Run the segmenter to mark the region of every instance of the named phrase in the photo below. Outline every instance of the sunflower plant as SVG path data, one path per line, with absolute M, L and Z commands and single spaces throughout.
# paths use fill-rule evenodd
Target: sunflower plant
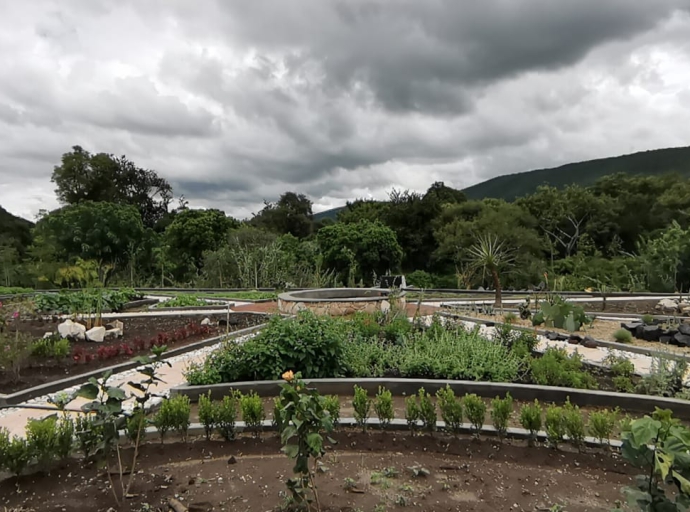
M 333 430 L 333 421 L 325 406 L 326 398 L 320 395 L 316 389 L 308 388 L 301 379 L 301 374 L 288 371 L 281 376 L 285 380 L 275 409 L 279 417 L 277 424 L 282 427 L 281 433 L 282 451 L 290 458 L 296 460 L 293 469 L 295 477 L 288 479 L 286 483 L 293 503 L 300 508 L 320 510 L 320 505 L 314 478 L 319 460 L 325 453 L 323 435 Z M 314 461 L 310 470 L 310 458 Z

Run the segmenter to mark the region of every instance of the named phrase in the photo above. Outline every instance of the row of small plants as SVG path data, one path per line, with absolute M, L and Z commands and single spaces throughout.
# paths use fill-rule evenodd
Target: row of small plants
M 195 295 L 189 294 L 184 294 L 160 302 L 154 307 L 163 309 L 168 308 L 191 307 L 197 307 L 208 306 L 213 304 L 202 299 Z
M 210 292 L 193 293 L 196 297 L 210 299 L 225 299 L 248 300 L 252 301 L 261 300 L 276 299 L 277 295 L 276 292 L 251 290 L 245 291 Z M 176 296 L 189 295 L 189 292 L 172 292 L 171 295 Z
M 34 290 L 30 288 L 20 287 L 14 287 L 0 286 L 0 296 L 8 295 L 12 295 L 25 294 L 32 293 Z
M 94 289 L 75 291 L 61 291 L 57 293 L 38 293 L 32 297 L 35 309 L 39 314 L 80 314 L 98 311 L 120 311 L 125 304 L 141 295 L 132 288 L 123 288 L 116 290 L 94 288 Z

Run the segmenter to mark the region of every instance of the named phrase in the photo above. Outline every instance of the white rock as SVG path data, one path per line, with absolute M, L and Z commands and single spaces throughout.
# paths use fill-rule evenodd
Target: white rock
M 211 320 L 207 317 L 201 321 L 200 325 L 205 326 L 211 325 Z
M 678 304 L 675 300 L 671 299 L 661 299 L 656 306 L 655 309 L 660 310 L 663 312 L 674 312 L 678 310 Z
M 80 340 L 85 340 L 85 333 L 86 329 L 84 325 L 73 321 L 68 319 L 62 323 L 58 325 L 58 332 L 62 338 L 72 338 Z
M 103 342 L 105 335 L 107 329 L 103 326 L 98 326 L 90 329 L 85 333 L 86 337 L 89 341 L 98 342 Z
M 45 332 L 43 338 L 44 339 L 51 338 L 53 336 L 53 332 Z
M 115 338 L 119 338 L 123 336 L 123 333 L 121 329 L 117 328 L 112 328 L 114 329 L 109 329 L 105 331 L 104 338 L 109 338 L 113 337 Z

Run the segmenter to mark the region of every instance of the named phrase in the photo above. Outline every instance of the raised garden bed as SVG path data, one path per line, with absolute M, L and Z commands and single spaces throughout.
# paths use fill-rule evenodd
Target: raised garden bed
M 6 372 L 0 373 L 0 393 L 6 394 L 73 376 L 82 374 L 131 360 L 134 356 L 147 354 L 152 344 L 163 344 L 172 349 L 186 346 L 210 337 L 263 323 L 267 319 L 264 315 L 249 313 L 230 313 L 229 327 L 224 326 L 228 315 L 224 313 L 219 315 L 172 315 L 128 317 L 117 318 L 124 324 L 123 337 L 108 339 L 101 343 L 75 340 L 70 341 L 70 351 L 68 356 L 60 359 L 50 359 L 31 356 L 20 373 L 20 378 L 17 382 Z M 10 333 L 18 330 L 36 339 L 42 338 L 46 332 L 55 332 L 60 321 L 56 318 L 12 322 L 9 327 Z M 201 325 L 202 320 L 207 317 L 212 321 L 211 325 Z

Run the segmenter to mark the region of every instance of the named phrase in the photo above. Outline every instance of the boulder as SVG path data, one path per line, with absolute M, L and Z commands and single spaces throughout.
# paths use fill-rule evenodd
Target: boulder
M 584 336 L 586 337 L 582 340 L 581 345 L 587 348 L 598 348 L 599 344 L 598 343 L 595 339 L 590 336 Z
M 685 305 L 680 308 L 680 313 L 684 315 L 690 315 L 690 305 Z
M 206 317 L 200 323 L 200 325 L 204 326 L 208 326 L 211 325 L 211 321 L 210 318 Z
M 556 332 L 552 331 L 548 331 L 545 333 L 545 337 L 549 340 L 554 341 L 558 340 L 559 334 Z
M 568 338 L 568 343 L 575 344 L 580 344 L 583 340 L 583 338 L 579 335 L 575 334 L 571 334 Z
M 654 326 L 645 325 L 642 329 L 642 335 L 641 339 L 648 341 L 658 341 L 663 332 L 662 328 L 658 326 L 654 325 Z
M 677 333 L 672 339 L 671 343 L 678 346 L 683 347 L 685 347 L 690 346 L 690 336 L 681 333 Z
M 123 336 L 123 333 L 121 329 L 117 328 L 112 328 L 114 329 L 107 329 L 105 332 L 104 337 L 105 339 L 112 338 L 119 338 Z
M 679 331 L 676 329 L 674 329 L 670 328 L 672 329 L 667 329 L 662 332 L 662 336 L 666 336 L 671 337 L 678 333 Z
M 661 299 L 654 308 L 663 312 L 677 312 L 679 308 L 678 307 L 678 303 L 673 299 Z
M 659 337 L 659 342 L 663 344 L 669 344 L 673 338 L 673 336 L 671 335 L 663 335 Z
M 58 325 L 58 332 L 62 338 L 69 338 L 79 340 L 84 340 L 85 338 L 86 327 L 80 323 L 67 319 L 62 323 Z
M 557 340 L 558 341 L 568 341 L 570 337 L 568 335 L 560 333 L 558 333 Z
M 682 334 L 690 336 L 690 324 L 685 323 L 681 323 L 678 327 L 678 331 Z
M 641 339 L 643 339 L 644 332 L 644 328 L 645 328 L 644 324 L 639 324 L 636 328 L 634 333 L 633 334 L 636 338 Z
M 90 329 L 85 333 L 86 337 L 89 341 L 96 342 L 103 342 L 105 337 L 106 332 L 106 328 L 103 326 L 98 326 Z
M 105 326 L 107 331 L 108 330 L 119 329 L 123 334 L 124 332 L 124 323 L 118 320 L 114 320 L 110 322 L 108 322 Z
M 631 334 L 635 334 L 638 326 L 642 325 L 642 323 L 640 322 L 622 322 L 621 325 L 622 328 L 628 330 Z

